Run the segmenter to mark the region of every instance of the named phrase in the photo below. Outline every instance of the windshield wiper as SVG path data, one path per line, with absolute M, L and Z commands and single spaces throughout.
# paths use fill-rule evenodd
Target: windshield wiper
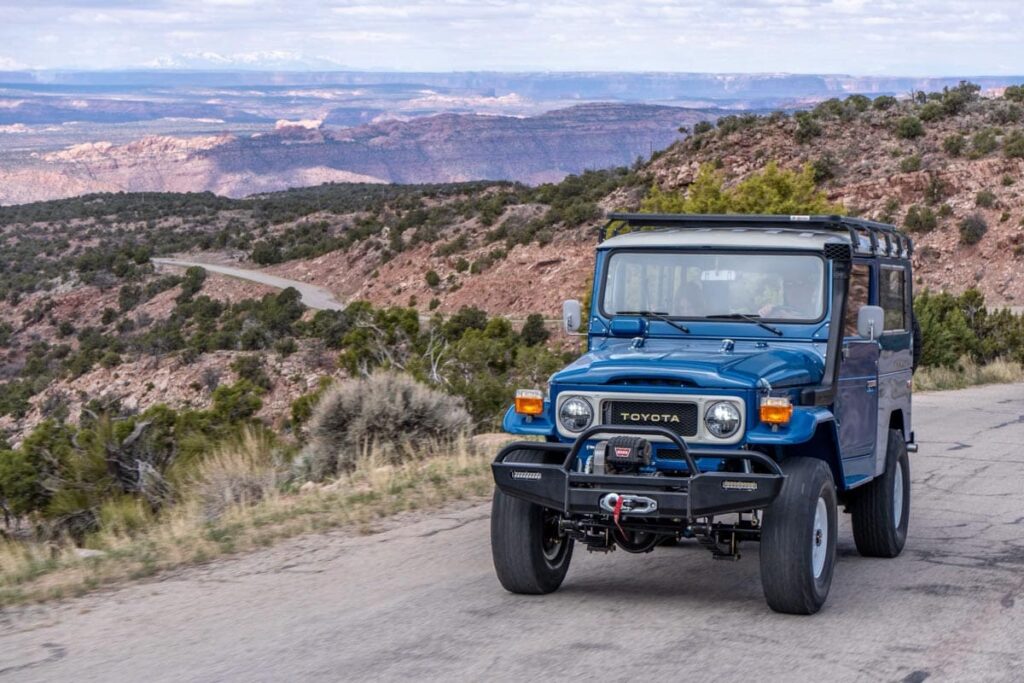
M 704 316 L 709 319 L 740 319 L 754 323 L 778 336 L 784 336 L 784 334 L 780 329 L 761 320 L 759 316 L 753 314 L 737 313 L 730 313 L 726 314 L 717 314 Z
M 633 315 L 648 318 L 652 318 L 660 320 L 685 333 L 690 334 L 689 328 L 669 318 L 667 312 L 641 311 L 617 311 L 614 315 Z

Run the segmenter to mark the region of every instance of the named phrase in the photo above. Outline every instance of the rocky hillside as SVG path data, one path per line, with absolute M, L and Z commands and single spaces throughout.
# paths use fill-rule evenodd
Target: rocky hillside
M 1013 87 L 1002 97 L 980 98 L 972 88 L 964 87 L 896 102 L 890 98 L 831 100 L 797 116 L 733 117 L 722 120 L 719 126 L 674 146 L 648 166 L 649 179 L 666 189 L 684 191 L 703 163 L 715 166 L 731 182 L 739 181 L 773 161 L 791 169 L 810 164 L 822 187 L 851 214 L 898 224 L 912 234 L 918 246 L 914 265 L 919 289 L 962 291 L 969 286 L 980 289 L 991 304 L 1018 306 L 1024 304 L 1024 279 L 1018 275 L 1024 260 L 1024 93 Z M 965 221 L 979 228 L 965 228 Z
M 192 137 L 150 136 L 125 144 L 98 142 L 76 145 L 64 150 L 15 158 L 9 155 L 0 166 L 0 204 L 13 204 L 98 192 L 192 192 L 209 191 L 233 197 L 331 182 L 431 183 L 480 179 L 515 180 L 533 184 L 556 181 L 573 172 L 628 164 L 679 139 L 679 129 L 713 115 L 707 111 L 635 104 L 588 104 L 529 117 L 448 114 L 370 124 L 347 129 L 321 127 L 319 121 L 280 123 L 273 132 L 248 135 L 228 134 Z

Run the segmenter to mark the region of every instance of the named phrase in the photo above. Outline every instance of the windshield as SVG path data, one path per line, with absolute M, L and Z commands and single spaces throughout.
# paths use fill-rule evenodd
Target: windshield
M 602 312 L 607 315 L 629 312 L 657 312 L 673 317 L 692 318 L 756 316 L 762 319 L 786 322 L 820 320 L 823 315 L 825 284 L 823 259 L 813 254 L 761 254 L 666 251 L 651 252 L 621 251 L 610 254 L 603 291 Z

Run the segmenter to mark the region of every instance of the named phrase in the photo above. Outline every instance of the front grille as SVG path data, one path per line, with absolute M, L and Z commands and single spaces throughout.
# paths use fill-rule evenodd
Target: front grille
M 608 400 L 603 403 L 603 418 L 605 424 L 619 425 L 664 427 L 682 437 L 695 437 L 698 430 L 698 410 L 696 402 L 665 402 Z

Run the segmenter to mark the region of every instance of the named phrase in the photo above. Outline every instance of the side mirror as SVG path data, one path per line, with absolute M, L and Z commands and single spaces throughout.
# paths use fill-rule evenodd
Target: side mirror
M 884 309 L 878 306 L 864 305 L 858 311 L 857 327 L 858 335 L 861 337 L 873 340 L 884 331 Z
M 578 333 L 582 326 L 582 310 L 581 303 L 577 300 L 568 300 L 563 303 L 562 312 L 563 327 L 565 332 L 571 334 Z

